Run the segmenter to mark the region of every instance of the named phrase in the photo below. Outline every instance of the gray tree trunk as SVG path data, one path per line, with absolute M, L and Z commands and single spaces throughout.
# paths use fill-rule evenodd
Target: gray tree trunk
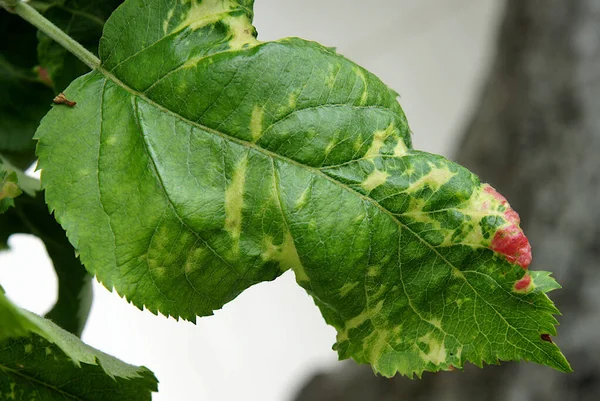
M 498 189 L 521 215 L 522 225 L 530 239 L 534 253 L 532 269 L 551 270 L 564 288 L 550 294 L 561 311 L 559 334 L 555 339 L 573 366 L 575 374 L 564 374 L 529 363 L 505 363 L 500 366 L 486 366 L 483 370 L 468 365 L 463 372 L 427 373 L 422 380 L 395 379 L 391 380 L 375 377 L 369 367 L 359 367 L 351 362 L 335 373 L 316 376 L 299 394 L 297 401 L 465 400 L 600 400 L 600 0 L 508 0 L 500 33 L 496 59 L 478 106 L 455 159 Z

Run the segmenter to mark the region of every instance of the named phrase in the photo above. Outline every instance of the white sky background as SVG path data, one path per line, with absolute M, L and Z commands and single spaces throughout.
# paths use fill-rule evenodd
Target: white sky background
M 289 272 L 274 282 L 260 284 L 248 290 L 213 316 L 199 319 L 196 325 L 142 312 L 95 282 L 94 304 L 83 338 L 89 344 L 133 364 L 145 365 L 154 371 L 160 382 L 154 401 L 254 401 L 290 401 L 303 383 L 317 371 L 333 369 L 338 365 L 337 356 L 330 348 L 335 341 L 335 330 L 324 323 L 317 308 Z M 412 128 L 415 148 L 448 155 L 469 116 L 489 64 L 501 11 L 501 0 L 256 0 L 255 21 L 260 39 L 265 41 L 288 36 L 298 36 L 336 47 L 339 52 L 376 74 L 387 84 L 401 94 L 401 102 Z M 11 238 L 12 251 L 0 254 L 0 282 L 14 303 L 43 315 L 56 299 L 56 279 L 41 243 L 35 238 L 19 235 Z

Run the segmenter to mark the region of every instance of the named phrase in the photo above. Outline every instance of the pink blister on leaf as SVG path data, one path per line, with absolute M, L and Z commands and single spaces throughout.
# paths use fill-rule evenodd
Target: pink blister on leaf
M 504 216 L 509 224 L 499 229 L 495 234 L 490 245 L 491 249 L 505 256 L 509 262 L 517 264 L 526 270 L 530 264 L 532 259 L 531 252 L 531 247 L 527 238 L 519 226 L 520 220 L 519 216 L 510 206 L 505 197 L 498 193 L 494 188 L 485 183 L 483 190 L 491 195 L 505 207 Z

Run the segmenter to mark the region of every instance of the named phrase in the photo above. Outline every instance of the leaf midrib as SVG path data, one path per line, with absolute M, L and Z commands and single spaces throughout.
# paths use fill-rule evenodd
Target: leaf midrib
M 278 159 L 285 162 L 308 170 L 317 175 L 322 177 L 363 200 L 372 204 L 382 212 L 391 218 L 397 225 L 411 234 L 430 249 L 448 266 L 455 271 L 461 271 L 451 263 L 433 246 L 426 241 L 414 231 L 397 219 L 393 213 L 382 206 L 376 200 L 364 195 L 341 182 L 334 179 L 317 168 L 300 163 L 287 157 L 283 156 L 261 147 L 251 142 L 238 138 L 196 122 L 190 120 L 152 100 L 144 94 L 137 91 L 130 87 L 114 75 L 101 66 L 95 70 L 132 95 L 138 97 L 159 110 L 180 120 L 185 123 L 196 127 L 206 132 L 220 137 L 225 140 L 233 142 L 256 151 L 274 159 Z M 549 358 L 554 359 L 551 355 L 547 354 L 545 350 L 534 343 L 508 322 L 502 314 L 482 296 L 479 293 L 468 281 L 464 275 L 461 275 L 464 281 L 478 297 L 492 309 L 508 327 L 517 333 L 526 341 L 548 356 Z

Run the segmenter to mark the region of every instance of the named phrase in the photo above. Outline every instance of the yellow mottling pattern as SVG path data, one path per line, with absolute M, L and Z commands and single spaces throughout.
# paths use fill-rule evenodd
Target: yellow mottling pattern
M 354 282 L 352 283 L 345 283 L 339 290 L 339 292 L 340 296 L 344 297 L 357 286 L 361 283 L 357 282 Z
M 250 130 L 252 137 L 252 141 L 257 142 L 263 134 L 263 128 L 264 108 L 258 105 L 255 105 L 252 112 L 250 123 Z
M 228 25 L 233 37 L 229 42 L 229 45 L 232 50 L 238 50 L 243 48 L 247 45 L 255 45 L 260 43 L 253 35 L 253 28 L 248 18 L 244 16 L 245 17 L 229 17 L 222 20 Z
M 380 150 L 384 143 L 387 138 L 391 135 L 395 133 L 396 130 L 392 122 L 385 130 L 375 131 L 371 145 L 363 157 L 363 158 L 368 159 L 372 158 L 376 156 L 380 153 Z
M 362 188 L 369 192 L 381 185 L 385 183 L 388 177 L 390 176 L 389 173 L 375 169 L 361 184 Z
M 235 241 L 239 240 L 242 226 L 242 220 L 243 198 L 247 166 L 247 157 L 245 156 L 239 163 L 234 172 L 230 183 L 225 192 L 225 229 Z
M 184 20 L 173 30 L 178 31 L 188 27 L 195 30 L 214 23 L 221 19 L 223 16 L 222 14 L 226 13 L 232 10 L 235 4 L 228 0 L 184 0 L 184 3 L 189 3 L 189 9 Z
M 168 33 L 168 27 L 171 20 L 174 14 L 174 9 L 170 9 L 167 14 L 167 17 L 163 23 L 163 31 L 165 35 Z
M 377 265 L 373 266 L 370 266 L 367 271 L 367 275 L 370 277 L 374 277 L 379 275 L 381 272 L 381 267 Z
M 382 300 L 372 308 L 366 309 L 358 315 L 346 321 L 345 325 L 344 330 L 338 332 L 337 341 L 341 343 L 342 342 L 348 340 L 348 333 L 350 330 L 358 327 L 365 322 L 372 319 L 375 316 L 380 313 L 383 307 L 384 301 Z
M 453 177 L 457 174 L 445 168 L 437 168 L 436 166 L 432 166 L 432 170 L 427 174 L 410 184 L 406 191 L 407 192 L 415 192 L 420 190 L 426 186 L 430 187 L 433 191 L 437 191 Z
M 299 209 L 303 207 L 307 204 L 308 199 L 310 195 L 311 188 L 307 187 L 302 193 L 298 199 L 297 200 L 295 206 L 298 210 Z
M 354 67 L 354 71 L 363 84 L 363 92 L 361 96 L 361 104 L 363 105 L 367 103 L 368 97 L 368 86 L 365 74 L 364 74 L 363 70 L 358 67 Z
M 447 357 L 445 345 L 442 341 L 441 344 L 438 340 L 433 337 L 432 333 L 428 333 L 424 336 L 418 339 L 418 341 L 425 344 L 430 350 L 426 353 L 420 350 L 420 355 L 425 362 L 430 362 L 436 365 L 439 365 L 445 362 Z
M 274 245 L 272 237 L 266 236 L 263 242 L 264 250 L 262 254 L 263 261 L 274 261 L 279 263 L 282 271 L 292 269 L 296 276 L 297 282 L 306 282 L 310 281 L 301 262 L 291 234 L 287 232 L 281 245 Z
M 254 30 L 250 21 L 247 16 L 228 16 L 227 14 L 240 7 L 237 2 L 229 0 L 184 0 L 185 4 L 189 4 L 189 9 L 183 20 L 172 32 L 176 32 L 188 28 L 196 30 L 215 23 L 219 20 L 228 25 L 232 37 L 229 43 L 231 49 L 236 50 L 242 48 L 246 45 L 251 45 L 259 43 L 253 35 Z M 166 35 L 171 17 L 170 17 L 162 24 Z
M 328 71 L 325 82 L 326 86 L 331 89 L 334 86 L 336 77 L 339 68 L 340 67 L 334 64 L 329 64 L 328 67 Z
M 205 257 L 209 255 L 208 249 L 199 247 L 194 249 L 190 252 L 188 254 L 184 263 L 184 271 L 189 274 L 197 270 L 202 266 L 202 262 Z
M 399 138 L 395 147 L 394 148 L 394 156 L 397 157 L 401 157 L 405 155 L 408 151 L 408 149 L 406 145 L 403 140 Z
M 433 318 L 428 321 L 429 323 L 439 329 L 441 329 L 441 320 L 436 318 Z
M 297 91 L 289 94 L 288 101 L 288 105 L 290 109 L 294 109 L 296 107 L 297 101 L 299 95 L 299 91 Z

